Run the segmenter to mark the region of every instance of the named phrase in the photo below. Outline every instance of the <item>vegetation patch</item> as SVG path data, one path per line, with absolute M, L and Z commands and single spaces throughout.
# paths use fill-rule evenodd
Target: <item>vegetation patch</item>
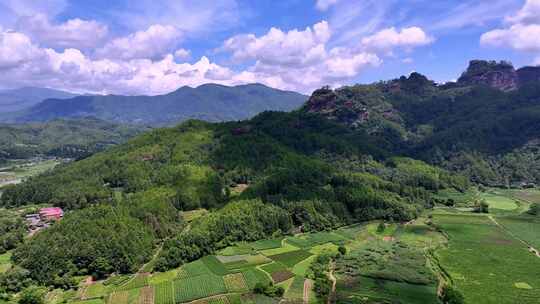
M 264 255 L 267 256 L 275 255 L 291 251 L 299 250 L 300 248 L 291 244 L 286 240 L 281 247 L 273 248 L 259 251 Z
M 524 282 L 516 282 L 518 283 L 514 283 L 514 285 L 516 288 L 523 289 L 529 289 L 527 290 L 533 289 L 530 285 Z
M 270 249 L 277 248 L 281 247 L 283 238 L 279 238 L 277 239 L 269 239 L 256 241 L 249 244 L 253 249 L 257 250 L 257 251 Z
M 260 283 L 264 285 L 271 283 L 271 278 L 269 275 L 262 271 L 258 269 L 253 267 L 254 268 L 244 269 L 242 271 L 245 281 L 251 291 L 254 288 L 257 283 Z
M 155 303 L 158 304 L 175 304 L 175 294 L 173 281 L 167 281 L 169 282 L 164 282 L 154 286 L 155 292 Z
M 286 299 L 290 299 L 294 300 L 303 299 L 303 295 L 305 278 L 300 276 L 295 276 L 292 283 L 288 289 L 286 291 L 284 296 Z
M 289 267 L 292 267 L 298 263 L 304 260 L 312 255 L 310 252 L 303 250 L 295 250 L 297 251 L 292 251 L 279 254 L 270 256 L 268 257 L 275 261 L 283 264 Z
M 540 259 L 526 250 L 526 246 L 513 238 L 486 216 L 440 214 L 433 216 L 434 223 L 442 230 L 449 235 L 448 249 L 442 249 L 437 251 L 438 260 L 451 277 L 455 286 L 463 295 L 467 303 L 494 303 L 509 304 L 518 303 L 527 304 L 538 303 L 540 297 L 535 290 L 520 289 L 515 287 L 513 282 L 525 282 L 532 286 L 540 286 L 540 277 L 530 270 L 533 269 L 540 269 Z M 506 241 L 504 245 L 492 242 L 486 242 L 487 239 L 494 239 Z
M 248 288 L 244 278 L 244 275 L 241 273 L 237 273 L 233 274 L 230 274 L 223 277 L 224 282 L 226 287 L 229 292 L 239 292 L 246 291 Z
M 276 271 L 270 274 L 274 283 L 279 283 L 287 280 L 293 277 L 294 277 L 294 275 L 291 271 L 287 270 L 279 270 L 281 271 Z
M 227 293 L 227 289 L 222 277 L 214 275 L 198 275 L 200 276 L 191 277 L 187 279 L 181 279 L 174 281 L 175 301 L 180 303 L 194 300 L 209 297 L 215 295 Z

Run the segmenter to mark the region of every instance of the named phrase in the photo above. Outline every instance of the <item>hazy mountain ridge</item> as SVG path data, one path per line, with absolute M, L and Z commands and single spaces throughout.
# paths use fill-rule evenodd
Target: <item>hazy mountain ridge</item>
M 209 121 L 225 121 L 246 119 L 266 110 L 272 110 L 289 111 L 297 108 L 308 98 L 298 93 L 278 90 L 259 84 L 253 84 L 230 87 L 213 84 L 205 84 L 196 88 L 182 87 L 175 91 L 164 95 L 150 96 L 132 96 L 110 95 L 79 96 L 74 98 L 65 100 L 53 99 L 46 100 L 12 119 L 17 122 L 45 121 L 57 118 L 92 116 L 105 120 L 123 123 L 149 124 L 157 126 L 174 124 L 189 119 L 199 119 Z
M 74 97 L 77 95 L 67 92 L 45 88 L 27 87 L 22 87 L 24 88 L 5 90 L 0 90 L 0 113 L 16 112 L 19 111 L 24 110 L 36 105 L 46 99 L 54 98 L 57 99 L 65 99 Z

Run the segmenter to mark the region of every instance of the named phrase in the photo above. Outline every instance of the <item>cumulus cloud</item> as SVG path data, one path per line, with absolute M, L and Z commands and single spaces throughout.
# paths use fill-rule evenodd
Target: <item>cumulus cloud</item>
M 248 71 L 236 72 L 212 62 L 207 57 L 203 57 L 194 63 L 176 63 L 174 54 L 167 54 L 158 60 L 143 59 L 93 58 L 74 48 L 69 48 L 62 51 L 57 51 L 51 48 L 43 48 L 33 43 L 29 37 L 22 33 L 10 31 L 1 31 L 0 36 L 0 82 L 7 87 L 24 86 L 34 86 L 51 87 L 76 92 L 94 93 L 133 94 L 148 94 L 152 95 L 167 93 L 185 85 L 196 86 L 206 83 L 217 83 L 225 85 L 233 85 L 251 82 L 261 82 L 272 86 L 283 87 L 283 83 L 274 77 L 260 76 Z
M 428 35 L 419 27 L 412 27 L 404 28 L 399 31 L 392 27 L 390 28 L 384 29 L 374 34 L 362 39 L 361 44 L 365 49 L 373 51 L 390 52 L 396 48 L 401 48 L 410 49 L 416 47 L 427 45 L 433 42 L 433 38 Z
M 96 51 L 96 55 L 101 58 L 110 58 L 127 60 L 144 58 L 157 59 L 162 57 L 173 49 L 179 41 L 182 35 L 180 31 L 174 26 L 156 24 L 151 26 L 146 30 L 133 33 L 127 36 L 112 40 Z
M 496 29 L 483 34 L 481 37 L 481 44 L 486 45 L 500 47 L 509 47 L 518 50 L 523 51 L 536 52 L 540 51 L 540 24 L 532 24 L 528 25 L 516 24 L 508 28 L 504 29 Z
M 362 69 L 372 66 L 378 66 L 382 60 L 374 53 L 348 48 L 328 48 L 328 43 L 332 35 L 331 29 L 326 21 L 322 21 L 310 27 L 300 30 L 295 29 L 285 32 L 277 28 L 272 28 L 265 34 L 258 37 L 253 34 L 237 35 L 225 41 L 222 50 L 230 52 L 235 60 L 242 62 L 250 62 L 254 64 L 241 75 L 246 79 L 263 80 L 271 83 L 277 87 L 307 92 L 326 84 L 336 84 L 358 75 Z
M 481 35 L 480 41 L 481 45 L 497 47 L 508 47 L 520 51 L 536 53 L 540 52 L 540 0 L 528 0 L 520 10 L 514 15 L 506 17 L 506 22 L 509 23 L 507 27 L 492 30 Z
M 16 28 L 17 30 L 26 34 L 34 41 L 38 42 L 42 45 L 55 48 L 74 48 L 85 49 L 95 47 L 101 43 L 108 33 L 107 26 L 93 20 L 88 21 L 79 19 L 72 19 L 60 24 L 51 24 L 45 14 L 37 14 L 35 15 L 22 17 L 17 21 Z
M 316 8 L 321 11 L 325 11 L 329 9 L 328 8 L 336 4 L 339 0 L 317 0 L 316 3 Z
M 260 37 L 251 34 L 235 36 L 225 41 L 223 48 L 225 50 L 231 51 L 234 58 L 238 60 L 254 59 L 259 60 L 261 64 L 278 65 L 287 65 L 304 66 L 323 59 L 327 55 L 324 46 L 330 37 L 331 33 L 327 22 L 323 21 L 314 25 L 313 28 L 309 27 L 302 31 L 296 29 L 286 32 L 276 28 L 271 28 L 268 33 Z
M 20 66 L 39 58 L 41 54 L 39 48 L 33 45 L 29 37 L 21 33 L 10 31 L 3 31 L 0 35 L 0 70 L 3 70 Z
M 191 53 L 190 51 L 183 48 L 179 49 L 174 52 L 174 57 L 177 59 L 181 60 L 186 59 L 190 57 Z
M 515 24 L 517 23 L 522 24 L 540 24 L 540 0 L 527 0 L 523 7 L 513 16 L 506 17 L 507 22 Z

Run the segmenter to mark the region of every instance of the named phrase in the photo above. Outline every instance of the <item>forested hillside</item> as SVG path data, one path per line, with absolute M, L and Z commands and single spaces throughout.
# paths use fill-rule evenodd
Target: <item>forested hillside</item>
M 103 121 L 95 118 L 83 118 L 79 119 L 61 119 L 43 123 L 21 124 L 0 124 L 0 159 L 18 159 L 35 157 L 39 155 L 74 158 L 78 158 L 85 157 L 113 145 L 119 144 L 136 135 L 149 129 L 141 126 L 120 125 Z
M 314 114 L 267 112 L 247 121 L 213 124 L 197 121 L 189 121 L 174 128 L 153 130 L 109 150 L 77 162 L 59 166 L 54 170 L 16 186 L 6 187 L 1 202 L 3 206 L 10 207 L 34 203 L 50 203 L 68 210 L 76 210 L 98 204 L 112 205 L 118 213 L 124 207 L 129 209 L 125 225 L 134 220 L 145 224 L 142 233 L 154 241 L 175 235 L 165 243 L 156 267 L 163 269 L 172 268 L 240 240 L 253 240 L 288 233 L 295 227 L 305 231 L 318 231 L 354 222 L 380 218 L 401 221 L 413 219 L 422 209 L 432 207 L 434 191 L 446 188 L 465 190 L 469 185 L 467 179 L 416 160 L 388 155 L 373 144 L 374 138 L 365 133 L 354 131 Z M 81 253 L 61 250 L 62 246 L 78 247 L 97 242 L 101 234 L 68 228 L 81 212 L 75 211 L 53 228 L 15 250 L 14 260 L 29 270 L 32 278 L 49 283 L 90 271 L 99 271 L 93 268 L 98 259 L 104 259 L 111 267 L 99 268 L 100 272 L 127 271 L 141 265 L 146 256 L 141 252 L 141 259 L 131 259 L 128 265 L 118 268 L 121 264 L 98 246 L 82 258 Z M 225 207 L 191 224 L 191 228 L 180 233 L 168 210 L 216 209 Z M 101 221 L 86 215 L 84 229 L 99 229 Z M 121 230 L 111 229 L 110 233 L 120 238 Z M 52 244 L 60 246 L 58 251 L 46 250 Z M 139 211 L 138 202 L 146 203 L 144 211 Z M 52 266 L 44 274 L 44 264 Z M 58 268 L 51 265 L 69 265 L 74 266 Z M 78 235 L 68 242 L 71 234 Z
M 319 113 L 332 120 L 357 130 L 361 130 L 377 138 L 376 146 L 393 154 L 399 154 L 424 160 L 452 171 L 463 173 L 474 181 L 490 185 L 510 185 L 520 183 L 540 183 L 540 175 L 536 160 L 540 159 L 538 140 L 540 136 L 540 81 L 535 81 L 540 73 L 538 68 L 522 68 L 516 72 L 509 63 L 500 63 L 472 61 L 471 66 L 456 83 L 438 85 L 421 74 L 416 73 L 395 80 L 367 85 L 348 86 L 335 90 L 322 89 L 315 92 L 302 111 L 312 113 Z
M 59 118 L 71 118 L 90 116 L 113 122 L 159 126 L 170 126 L 189 119 L 199 119 L 209 121 L 225 121 L 246 119 L 266 110 L 289 111 L 298 108 L 308 97 L 295 92 L 283 91 L 258 84 L 243 85 L 231 87 L 214 84 L 205 84 L 196 88 L 184 87 L 168 94 L 155 96 L 132 96 L 110 95 L 79 96 L 71 99 L 49 99 L 42 102 L 29 109 L 11 116 L 8 120 L 14 122 L 41 122 Z

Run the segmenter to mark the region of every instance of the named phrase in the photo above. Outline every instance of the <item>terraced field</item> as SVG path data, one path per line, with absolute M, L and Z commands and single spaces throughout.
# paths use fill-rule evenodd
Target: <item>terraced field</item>
M 347 253 L 344 257 L 336 260 L 335 274 L 337 278 L 336 295 L 339 303 L 389 303 L 420 304 L 439 303 L 437 296 L 438 270 L 442 269 L 448 274 L 453 285 L 464 294 L 467 303 L 521 303 L 525 304 L 540 303 L 540 276 L 530 269 L 540 269 L 540 259 L 528 252 L 526 246 L 517 237 L 534 246 L 540 247 L 540 219 L 518 214 L 521 208 L 516 208 L 515 199 L 491 193 L 489 198 L 498 211 L 490 215 L 479 215 L 454 209 L 437 209 L 430 220 L 426 217 L 404 224 L 387 224 L 381 232 L 377 221 L 341 228 L 331 232 L 322 232 L 247 243 L 240 243 L 222 250 L 216 255 L 208 256 L 170 271 L 148 275 L 115 276 L 103 282 L 94 284 L 84 289 L 85 301 L 72 303 L 93 304 L 178 304 L 182 303 L 205 304 L 210 303 L 227 304 L 276 303 L 280 300 L 250 293 L 257 283 L 278 285 L 285 289 L 283 303 L 304 303 L 304 282 L 310 274 L 309 268 L 317 256 L 326 253 L 336 253 L 339 245 L 345 245 Z M 320 303 L 313 291 L 308 288 L 307 292 L 309 303 Z M 432 258 L 431 252 L 435 252 L 436 260 Z

